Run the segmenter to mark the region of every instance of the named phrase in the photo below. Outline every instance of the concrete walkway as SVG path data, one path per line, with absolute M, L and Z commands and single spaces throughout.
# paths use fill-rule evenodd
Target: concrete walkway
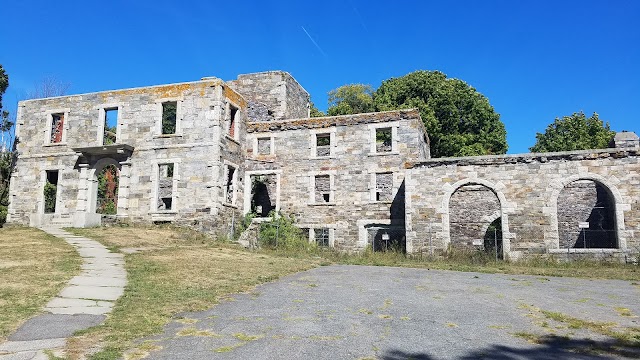
M 96 241 L 68 233 L 59 228 L 43 226 L 42 230 L 54 236 L 62 238 L 70 244 L 74 246 L 83 260 L 82 271 L 79 275 L 72 278 L 67 286 L 53 299 L 46 306 L 43 313 L 28 320 L 13 334 L 9 336 L 8 341 L 0 345 L 0 359 L 4 360 L 15 359 L 49 359 L 44 350 L 50 350 L 54 351 L 64 347 L 66 338 L 72 336 L 74 332 L 100 324 L 106 319 L 106 315 L 112 310 L 114 302 L 123 294 L 126 283 L 126 273 L 122 254 L 113 253 Z

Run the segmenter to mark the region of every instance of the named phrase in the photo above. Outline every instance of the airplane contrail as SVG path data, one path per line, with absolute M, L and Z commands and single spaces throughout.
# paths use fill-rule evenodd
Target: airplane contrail
M 322 54 L 323 56 L 328 57 L 327 55 L 317 43 L 311 36 L 306 29 L 302 26 L 301 27 L 302 29 L 311 41 Z

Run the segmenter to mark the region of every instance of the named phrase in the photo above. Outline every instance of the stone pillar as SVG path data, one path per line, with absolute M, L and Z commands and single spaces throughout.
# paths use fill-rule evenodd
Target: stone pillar
M 77 205 L 76 212 L 81 213 L 85 213 L 89 211 L 90 207 L 88 203 L 89 195 L 89 184 L 88 180 L 89 168 L 89 164 L 79 164 L 80 174 L 78 186 Z
M 117 218 L 124 218 L 128 217 L 128 211 L 129 207 L 128 200 L 130 192 L 131 161 L 124 161 L 120 162 L 121 168 L 120 170 L 119 181 L 118 197 L 117 204 Z

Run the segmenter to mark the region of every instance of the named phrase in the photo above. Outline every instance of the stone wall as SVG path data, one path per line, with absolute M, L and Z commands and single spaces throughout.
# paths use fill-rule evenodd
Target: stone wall
M 282 71 L 269 71 L 257 73 L 239 75 L 237 80 L 226 82 L 245 97 L 250 102 L 249 112 L 253 121 L 269 121 L 270 119 L 279 120 L 297 118 L 305 118 L 309 116 L 309 106 L 310 96 L 294 78 L 289 73 Z
M 54 217 L 65 219 L 71 223 L 78 214 L 95 218 L 95 194 L 97 185 L 95 174 L 106 162 L 117 165 L 121 172 L 118 206 L 118 217 L 129 221 L 162 222 L 168 221 L 210 229 L 217 228 L 221 222 L 231 222 L 234 215 L 239 216 L 238 204 L 223 205 L 221 190 L 222 175 L 225 163 L 238 164 L 237 199 L 242 199 L 242 166 L 244 161 L 245 121 L 240 118 L 235 138 L 225 136 L 230 103 L 240 108 L 240 114 L 246 113 L 246 101 L 217 78 L 195 82 L 24 101 L 20 102 L 16 133 L 18 140 L 19 160 L 11 182 L 9 222 L 37 225 L 43 221 L 43 190 L 46 170 L 59 170 L 58 203 Z M 103 146 L 104 110 L 118 108 L 117 144 Z M 166 101 L 177 101 L 176 134 L 161 134 L 162 103 Z M 65 114 L 62 142 L 50 143 L 48 132 L 51 114 Z M 160 179 L 159 169 L 164 164 L 175 164 L 172 179 Z M 158 209 L 158 201 L 163 195 L 173 194 L 171 209 Z
M 252 173 L 273 173 L 279 175 L 279 208 L 283 213 L 293 214 L 301 228 L 331 228 L 334 246 L 339 249 L 349 251 L 361 250 L 367 246 L 369 235 L 365 226 L 378 225 L 394 225 L 403 229 L 404 223 L 404 167 L 406 162 L 422 159 L 427 147 L 419 114 L 415 109 L 379 113 L 282 121 L 249 123 L 246 148 L 250 150 L 247 157 L 246 169 Z M 375 153 L 375 127 L 393 127 L 396 138 L 393 152 Z M 392 188 L 390 198 L 376 201 L 376 173 L 389 173 L 384 182 Z M 273 137 L 274 155 L 259 155 L 249 149 L 255 148 L 258 138 Z M 317 156 L 315 134 L 330 134 L 329 156 Z M 320 190 L 330 192 L 330 202 L 315 192 L 317 175 L 321 180 Z
M 472 184 L 485 186 L 495 193 L 500 203 L 504 254 L 512 259 L 527 255 L 575 252 L 593 252 L 613 254 L 621 259 L 640 250 L 640 162 L 638 156 L 638 147 L 632 148 L 579 151 L 575 152 L 435 159 L 412 165 L 406 175 L 406 196 L 407 252 L 445 251 L 453 241 L 451 197 L 461 186 Z M 606 189 L 614 203 L 615 225 L 618 249 L 561 249 L 558 225 L 558 207 L 562 207 L 560 195 L 565 187 L 578 180 L 592 180 Z M 478 218 L 468 218 L 472 222 Z

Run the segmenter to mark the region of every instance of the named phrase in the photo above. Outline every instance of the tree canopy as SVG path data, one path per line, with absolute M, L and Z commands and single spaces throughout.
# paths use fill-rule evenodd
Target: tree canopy
M 507 150 L 506 133 L 504 125 L 486 97 L 461 80 L 450 78 L 440 71 L 415 71 L 404 76 L 383 81 L 380 87 L 374 91 L 370 85 L 357 84 L 345 85 L 329 92 L 329 104 L 328 115 L 338 115 L 411 108 L 418 108 L 431 142 L 431 156 L 436 157 L 504 154 Z
M 332 90 L 328 93 L 328 97 L 329 107 L 327 111 L 329 116 L 343 115 L 372 112 L 375 111 L 373 99 L 373 89 L 371 85 L 359 84 L 348 84 Z
M 0 110 L 4 109 L 3 108 L 2 103 L 2 97 L 4 93 L 8 87 L 9 83 L 8 75 L 6 73 L 2 65 L 0 63 Z
M 325 116 L 325 113 L 321 111 L 317 108 L 313 102 L 310 102 L 310 117 L 321 117 Z
M 598 114 L 594 112 L 592 116 L 588 118 L 582 111 L 560 118 L 556 118 L 554 122 L 548 125 L 544 133 L 536 133 L 536 143 L 529 150 L 533 152 L 550 152 L 592 149 L 607 148 L 616 133 L 611 130 L 608 122 L 604 123 L 599 118 Z

